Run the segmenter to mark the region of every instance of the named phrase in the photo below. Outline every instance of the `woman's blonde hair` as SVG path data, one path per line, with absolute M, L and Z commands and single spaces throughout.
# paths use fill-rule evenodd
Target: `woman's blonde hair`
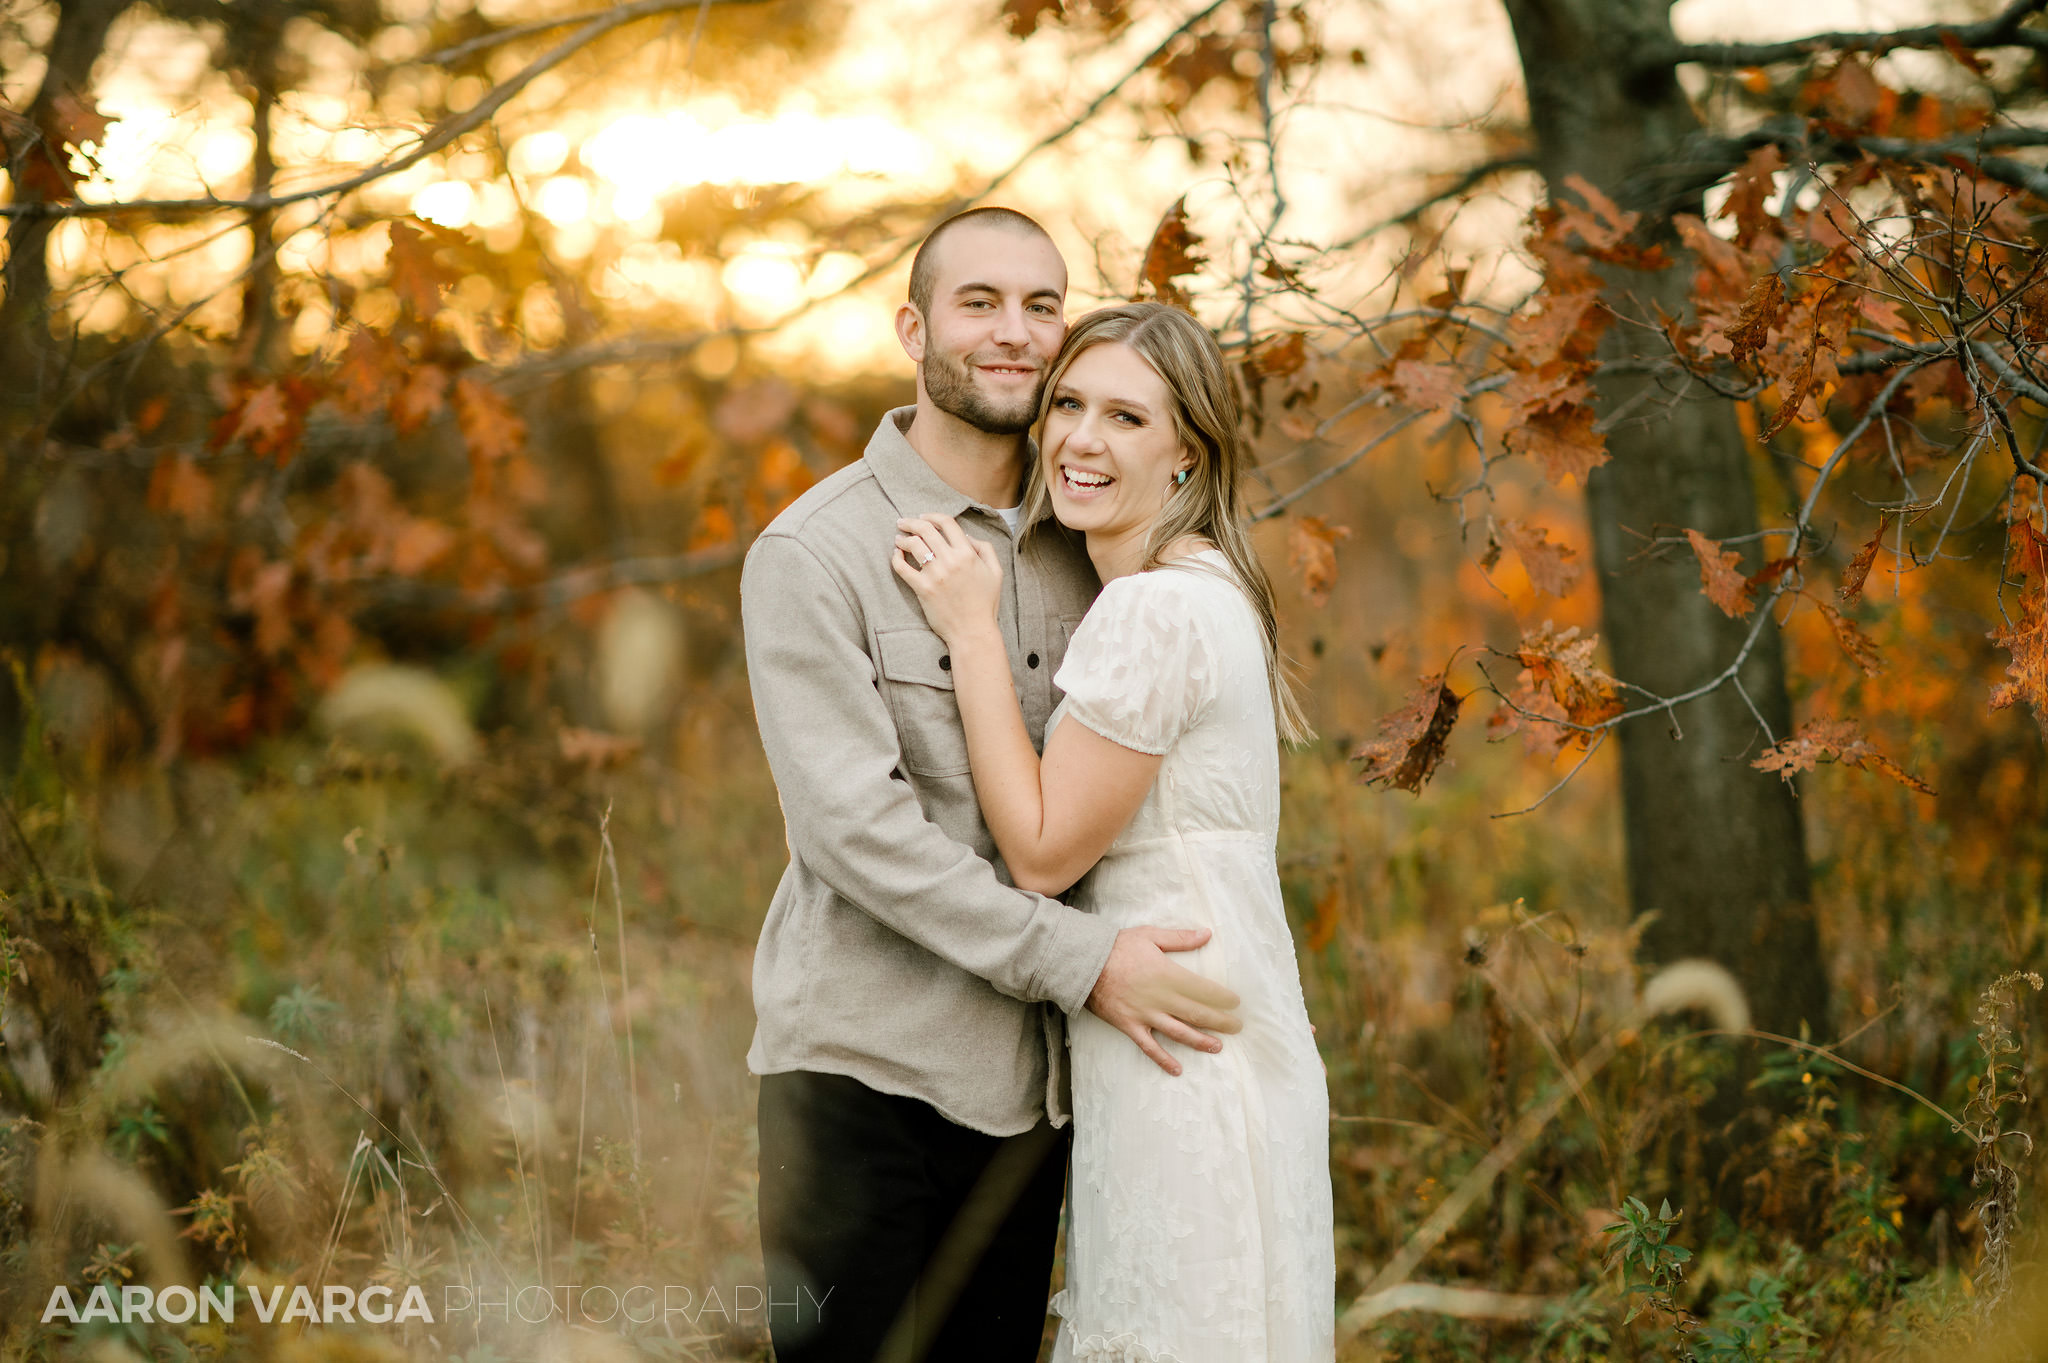
M 1184 450 L 1194 458 L 1185 481 L 1173 487 L 1149 537 L 1140 571 L 1161 567 L 1166 549 L 1189 536 L 1205 539 L 1223 553 L 1260 624 L 1277 725 L 1284 739 L 1297 743 L 1310 735 L 1283 671 L 1272 585 L 1251 545 L 1240 479 L 1251 459 L 1220 349 L 1210 332 L 1189 313 L 1164 303 L 1136 302 L 1093 311 L 1073 324 L 1046 380 L 1037 417 L 1041 427 L 1062 378 L 1078 355 L 1096 345 L 1119 344 L 1129 347 L 1160 375 L 1171 395 L 1174 430 Z M 1029 484 L 1022 521 L 1033 527 L 1050 515 L 1049 479 L 1056 474 L 1041 443 L 1039 476 Z

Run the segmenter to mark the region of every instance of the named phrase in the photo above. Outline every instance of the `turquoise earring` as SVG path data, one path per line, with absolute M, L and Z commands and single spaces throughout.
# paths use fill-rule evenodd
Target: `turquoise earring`
M 1188 471 L 1185 467 L 1176 471 L 1174 481 L 1176 486 L 1184 485 L 1188 477 Z

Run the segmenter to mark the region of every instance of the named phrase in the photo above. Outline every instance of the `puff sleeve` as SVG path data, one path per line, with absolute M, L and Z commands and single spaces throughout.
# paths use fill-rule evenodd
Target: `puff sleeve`
M 1202 584 L 1187 570 L 1167 568 L 1129 575 L 1108 583 L 1078 627 L 1054 682 L 1066 694 L 1067 716 L 1123 747 L 1161 756 L 1202 717 L 1217 692 L 1217 657 Z

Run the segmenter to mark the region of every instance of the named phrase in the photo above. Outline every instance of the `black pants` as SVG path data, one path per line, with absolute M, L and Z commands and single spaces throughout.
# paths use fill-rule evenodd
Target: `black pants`
M 762 1076 L 759 1096 L 760 1220 L 775 1356 L 779 1363 L 1033 1363 L 1040 1344 L 1067 1159 L 1068 1135 L 1044 1122 L 1017 1137 L 992 1137 L 955 1124 L 919 1100 L 880 1093 L 846 1076 L 802 1071 Z

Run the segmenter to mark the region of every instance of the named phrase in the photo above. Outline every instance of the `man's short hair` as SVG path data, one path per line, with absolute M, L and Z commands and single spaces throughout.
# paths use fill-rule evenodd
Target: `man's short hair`
M 1021 233 L 1033 233 L 1050 241 L 1050 234 L 1038 223 L 1027 215 L 1007 207 L 985 206 L 966 210 L 945 220 L 928 234 L 913 257 L 909 283 L 909 300 L 922 316 L 929 318 L 935 285 L 936 263 L 933 247 L 950 229 L 963 224 L 976 224 L 1007 229 Z

